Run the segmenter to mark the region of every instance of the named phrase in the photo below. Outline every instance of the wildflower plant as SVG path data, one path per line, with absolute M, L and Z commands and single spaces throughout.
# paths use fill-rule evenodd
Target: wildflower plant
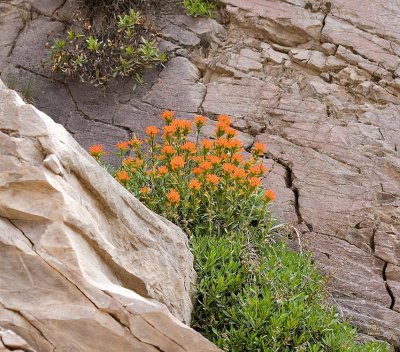
M 75 17 L 73 28 L 69 29 L 65 38 L 56 38 L 52 45 L 48 44 L 50 51 L 51 70 L 55 73 L 60 73 L 67 77 L 74 77 L 86 82 L 98 85 L 106 83 L 113 77 L 131 77 L 142 83 L 142 71 L 146 68 L 165 62 L 167 58 L 165 54 L 159 52 L 156 45 L 155 34 L 151 29 L 140 12 L 130 9 L 127 13 L 123 13 L 115 17 L 107 18 L 99 28 L 92 25 L 90 20 Z
M 243 145 L 236 137 L 236 131 L 230 127 L 231 121 L 225 114 L 220 116 L 212 139 L 200 139 L 201 131 L 207 120 L 202 116 L 196 116 L 194 121 L 175 119 L 173 111 L 165 111 L 162 115 L 165 124 L 162 130 L 150 125 L 146 130 L 147 138 L 145 142 L 136 138 L 116 144 L 116 154 L 120 160 L 120 167 L 116 170 L 115 178 L 150 208 L 181 226 L 190 235 L 207 232 L 208 234 L 221 235 L 234 231 L 245 231 L 251 234 L 266 234 L 270 226 L 270 216 L 266 205 L 276 197 L 271 190 L 264 191 L 261 186 L 261 178 L 266 171 L 262 161 L 264 146 L 257 143 L 251 152 L 251 157 L 245 159 Z M 97 159 L 100 154 L 91 152 Z
M 356 330 L 341 318 L 335 309 L 328 304 L 324 289 L 324 280 L 314 267 L 310 256 L 291 251 L 283 241 L 276 243 L 269 236 L 272 222 L 268 207 L 269 203 L 275 200 L 275 192 L 261 188 L 261 179 L 266 171 L 262 162 L 266 147 L 260 143 L 254 143 L 249 157 L 245 157 L 243 147 L 226 115 L 219 116 L 214 135 L 208 139 L 200 138 L 206 119 L 202 116 L 196 116 L 193 121 L 175 119 L 173 111 L 165 111 L 162 115 L 165 124 L 161 130 L 155 126 L 149 126 L 146 130 L 147 138 L 143 141 L 135 137 L 128 141 L 116 143 L 116 153 L 121 165 L 112 173 L 116 179 L 151 209 L 173 221 L 184 229 L 190 237 L 190 243 L 195 259 L 195 267 L 198 277 L 192 323 L 193 327 L 225 351 L 248 352 L 330 351 L 335 352 L 387 352 L 392 350 L 380 342 L 358 342 Z M 105 152 L 100 144 L 90 148 L 91 155 L 100 162 Z

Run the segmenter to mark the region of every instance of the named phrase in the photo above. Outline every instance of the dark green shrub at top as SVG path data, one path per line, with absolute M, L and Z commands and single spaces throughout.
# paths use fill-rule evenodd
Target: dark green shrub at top
M 183 0 L 183 4 L 187 11 L 189 15 L 196 17 L 212 17 L 214 8 L 215 8 L 215 2 L 212 0 Z
M 154 35 L 146 24 L 140 13 L 132 9 L 127 14 L 123 14 L 103 25 L 100 29 L 96 29 L 86 20 L 82 20 L 81 26 L 74 26 L 80 30 L 69 29 L 66 39 L 56 39 L 50 49 L 52 72 L 61 73 L 66 76 L 78 78 L 82 81 L 97 84 L 102 84 L 117 76 L 124 77 L 129 76 L 141 82 L 141 73 L 143 69 L 166 61 L 166 54 L 158 52 L 155 42 Z

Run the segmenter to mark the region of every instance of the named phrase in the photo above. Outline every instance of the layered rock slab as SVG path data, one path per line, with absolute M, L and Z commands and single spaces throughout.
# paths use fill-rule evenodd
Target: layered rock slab
M 0 89 L 0 274 L 0 326 L 14 331 L 38 351 L 113 351 L 218 351 L 216 347 L 181 322 L 189 322 L 191 310 L 191 291 L 195 276 L 192 264 L 193 260 L 185 234 L 173 224 L 151 212 L 115 181 L 80 147 L 64 128 L 56 124 L 47 116 L 21 100 L 18 95 L 1 84 Z

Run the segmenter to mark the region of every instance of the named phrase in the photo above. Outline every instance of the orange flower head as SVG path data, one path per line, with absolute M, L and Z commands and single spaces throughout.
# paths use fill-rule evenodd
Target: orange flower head
M 230 159 L 230 157 L 227 153 L 223 152 L 221 153 L 220 154 L 221 158 L 225 161 L 231 160 Z
M 194 161 L 198 163 L 202 161 L 204 159 L 203 157 L 198 155 L 193 155 L 191 159 Z
M 127 166 L 131 165 L 133 161 L 132 157 L 130 156 L 126 157 L 123 161 L 122 159 L 122 165 Z
M 174 120 L 171 125 L 172 126 L 174 126 L 178 132 L 182 133 L 185 135 L 189 134 L 192 128 L 192 122 L 188 120 Z
M 226 133 L 230 126 L 223 122 L 218 122 L 216 126 L 216 128 L 215 133 L 217 137 L 221 137 L 222 136 Z
M 259 186 L 260 184 L 261 186 L 261 180 L 257 177 L 250 177 L 249 179 L 249 183 L 251 187 L 255 188 Z
M 237 139 L 230 139 L 226 142 L 225 146 L 230 150 L 235 152 L 240 151 L 243 145 L 242 146 L 242 142 Z
M 215 186 L 218 185 L 220 179 L 221 178 L 214 174 L 208 174 L 206 177 L 206 181 L 211 184 Z
M 166 196 L 166 197 L 170 204 L 178 204 L 180 201 L 180 195 L 176 190 L 172 189 L 171 188 L 169 192 Z
M 246 178 L 247 176 L 247 174 L 245 170 L 241 168 L 236 168 L 232 176 L 234 179 L 238 180 L 242 180 Z
M 254 143 L 252 150 L 256 155 L 260 155 L 264 153 L 265 153 L 266 148 L 264 144 L 257 142 L 258 143 Z
M 189 153 L 195 153 L 197 150 L 196 144 L 191 142 L 185 142 L 181 147 L 181 149 Z
M 130 179 L 128 172 L 120 170 L 119 169 L 116 173 L 116 180 L 119 182 L 124 184 L 125 183 L 129 181 Z
M 155 126 L 148 126 L 146 130 L 146 134 L 151 138 L 155 138 L 155 136 L 159 133 L 159 129 Z
M 234 129 L 230 127 L 228 127 L 225 131 L 226 135 L 228 139 L 231 139 L 237 135 L 237 131 Z
M 89 149 L 89 151 L 90 155 L 97 159 L 98 158 L 99 158 L 107 154 L 104 151 L 103 145 L 99 144 L 95 145 L 92 145 Z
M 217 138 L 215 142 L 216 146 L 220 148 L 226 147 L 228 140 L 225 138 L 219 137 L 221 138 Z
M 264 165 L 260 164 L 258 164 L 251 166 L 249 169 L 249 173 L 252 175 L 259 176 L 263 175 L 266 171 L 266 167 Z
M 200 115 L 196 116 L 194 120 L 195 124 L 197 127 L 199 129 L 205 125 L 206 123 L 206 118 L 203 116 Z
M 239 163 L 244 159 L 244 156 L 240 154 L 236 153 L 232 155 L 232 158 L 234 162 Z
M 161 176 L 163 176 L 167 174 L 168 172 L 168 170 L 166 166 L 160 166 L 158 169 L 158 174 Z
M 175 170 L 183 168 L 185 162 L 183 157 L 181 156 L 174 156 L 171 160 L 170 164 L 172 169 Z
M 167 123 L 165 124 L 170 124 L 172 121 L 174 116 L 174 112 L 169 110 L 164 111 L 161 115 L 162 119 Z
M 215 165 L 219 164 L 222 160 L 223 159 L 219 157 L 214 155 L 208 155 L 207 158 L 207 160 L 213 164 L 214 165 Z
M 225 114 L 223 114 L 218 116 L 218 122 L 222 123 L 228 126 L 232 125 L 231 124 L 231 121 L 229 117 Z
M 129 142 L 127 141 L 122 141 L 124 142 L 119 142 L 115 145 L 117 149 L 118 149 L 122 152 L 124 152 L 128 151 L 129 147 Z
M 189 185 L 188 185 L 190 189 L 193 189 L 198 191 L 199 189 L 200 191 L 201 185 L 201 181 L 200 183 L 197 179 L 193 179 L 189 181 Z
M 211 162 L 207 161 L 200 163 L 199 167 L 203 170 L 207 171 L 208 170 L 212 169 L 213 166 Z
M 136 157 L 134 161 L 134 164 L 137 166 L 142 166 L 144 164 L 144 160 L 138 157 Z
M 170 125 L 166 125 L 168 126 L 164 126 L 164 136 L 167 136 L 168 137 L 172 135 L 176 132 L 176 126 Z
M 274 202 L 276 199 L 276 195 L 271 189 L 267 189 L 269 190 L 266 190 L 263 197 L 264 201 L 269 202 L 267 201 L 271 201 Z
M 139 139 L 136 137 L 132 138 L 129 142 L 129 144 L 133 147 L 131 148 L 138 149 L 140 147 L 143 142 L 143 141 Z
M 231 174 L 236 170 L 236 166 L 230 163 L 227 163 L 223 164 L 222 168 L 227 174 Z
M 206 151 L 212 150 L 214 145 L 214 142 L 210 140 L 206 139 L 202 141 L 201 145 L 203 150 Z
M 143 187 L 141 188 L 140 189 L 140 193 L 143 195 L 147 195 L 151 191 L 149 187 Z
M 195 167 L 194 169 L 193 167 L 193 173 L 196 175 L 201 175 L 204 171 L 203 169 L 199 167 Z
M 162 153 L 168 156 L 173 155 L 175 153 L 175 149 L 170 145 L 169 144 L 165 144 L 161 150 Z

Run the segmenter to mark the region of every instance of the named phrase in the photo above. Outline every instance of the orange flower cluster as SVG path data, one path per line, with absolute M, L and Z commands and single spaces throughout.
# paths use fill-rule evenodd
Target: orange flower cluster
M 161 114 L 163 120 L 168 124 L 171 122 L 172 122 L 174 116 L 174 112 L 169 110 L 167 110 L 163 112 L 162 115 Z
M 148 126 L 146 130 L 146 134 L 151 138 L 155 138 L 158 133 L 159 133 L 159 129 L 157 127 L 153 126 Z
M 189 182 L 188 186 L 190 189 L 199 190 L 200 190 L 202 183 L 200 182 L 196 179 L 191 179 Z
M 116 144 L 116 148 L 120 151 L 123 152 L 127 152 L 129 149 L 129 142 L 127 141 L 122 141 L 124 142 L 120 142 Z
M 261 191 L 261 177 L 265 174 L 266 169 L 262 162 L 262 157 L 266 150 L 265 145 L 258 142 L 253 145 L 250 157 L 246 158 L 242 143 L 236 137 L 238 132 L 231 127 L 231 121 L 227 115 L 219 115 L 215 130 L 215 134 L 208 139 L 198 140 L 202 128 L 206 123 L 206 117 L 198 115 L 194 119 L 194 123 L 188 120 L 174 119 L 174 111 L 163 111 L 161 118 L 165 121 L 161 144 L 155 139 L 160 131 L 156 126 L 149 126 L 146 130 L 149 140 L 145 141 L 151 144 L 150 152 L 146 154 L 143 150 L 141 140 L 135 137 L 128 141 L 123 141 L 115 144 L 121 158 L 121 166 L 117 171 L 115 177 L 119 182 L 125 185 L 129 182 L 129 187 L 137 187 L 137 195 L 151 197 L 157 193 L 157 187 L 162 187 L 166 188 L 164 201 L 172 205 L 178 204 L 188 198 L 182 197 L 186 189 L 190 194 L 200 196 L 199 190 L 204 186 L 204 192 L 212 192 L 210 195 L 234 192 L 239 196 Z M 105 154 L 102 145 L 95 145 L 90 148 L 90 154 L 98 159 Z M 265 202 L 275 201 L 276 197 L 272 190 L 266 190 L 263 196 Z M 158 181 L 159 186 L 155 186 Z
M 270 189 L 269 189 L 265 191 L 264 196 L 264 200 L 269 201 L 275 202 L 274 201 L 276 200 L 276 196 L 274 192 Z
M 206 118 L 203 116 L 199 115 L 195 117 L 194 122 L 198 129 L 202 128 L 206 123 Z
M 116 173 L 116 180 L 123 184 L 127 183 L 130 179 L 130 177 L 127 171 L 123 171 L 119 170 Z
M 172 171 L 173 170 L 182 169 L 185 163 L 185 159 L 181 156 L 177 155 L 179 156 L 175 156 L 172 158 L 170 163 Z
M 170 189 L 169 193 L 166 196 L 166 197 L 170 204 L 176 204 L 180 202 L 180 196 L 179 192 L 174 189 Z
M 92 145 L 89 149 L 89 154 L 97 160 L 99 160 L 103 155 L 104 157 L 107 153 L 104 150 L 104 149 L 103 145 L 99 144 L 95 145 Z

